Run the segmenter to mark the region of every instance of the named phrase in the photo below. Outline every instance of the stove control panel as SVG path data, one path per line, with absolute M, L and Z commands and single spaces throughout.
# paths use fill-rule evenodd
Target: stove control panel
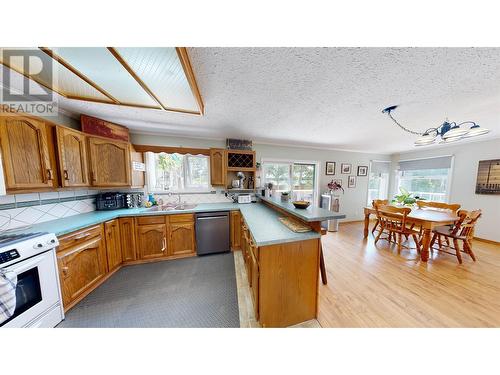
M 15 259 L 20 257 L 19 252 L 15 249 L 14 249 L 0 253 L 0 264 L 6 263 L 11 261 Z

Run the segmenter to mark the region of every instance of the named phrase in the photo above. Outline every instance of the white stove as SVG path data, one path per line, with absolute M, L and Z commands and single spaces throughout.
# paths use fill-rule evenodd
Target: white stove
M 37 232 L 39 233 L 32 233 L 5 235 L 0 235 L 0 268 L 17 273 L 16 302 L 16 308 L 12 317 L 0 324 L 2 328 L 13 327 L 17 328 L 24 327 L 55 327 L 64 317 L 55 249 L 60 244 L 54 234 Z

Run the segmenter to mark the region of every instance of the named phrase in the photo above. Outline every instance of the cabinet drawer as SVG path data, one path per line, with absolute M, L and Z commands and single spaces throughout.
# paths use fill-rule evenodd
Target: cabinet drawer
M 169 216 L 169 219 L 170 223 L 187 222 L 193 222 L 194 220 L 194 214 L 177 214 Z
M 137 219 L 137 224 L 140 225 L 160 224 L 165 224 L 165 216 L 163 215 L 161 216 L 139 217 Z
M 83 229 L 78 231 L 76 231 L 58 238 L 59 242 L 58 252 L 64 250 L 69 247 L 77 245 L 102 234 L 102 225 L 97 225 L 92 227 Z

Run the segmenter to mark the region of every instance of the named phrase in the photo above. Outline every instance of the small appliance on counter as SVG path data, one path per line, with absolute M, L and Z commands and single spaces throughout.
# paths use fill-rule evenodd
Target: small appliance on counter
M 238 194 L 237 199 L 237 203 L 241 204 L 252 203 L 252 199 L 251 194 Z
M 114 192 L 109 192 L 105 193 L 101 193 L 97 195 L 96 200 L 96 210 L 111 210 L 125 208 L 127 207 L 127 199 L 126 194 L 122 193 Z
M 129 208 L 137 208 L 142 206 L 143 197 L 143 193 L 130 193 L 126 194 L 126 207 Z

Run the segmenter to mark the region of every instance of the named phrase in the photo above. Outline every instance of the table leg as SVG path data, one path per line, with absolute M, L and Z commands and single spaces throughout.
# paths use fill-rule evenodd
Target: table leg
M 421 260 L 426 263 L 429 257 L 430 244 L 431 236 L 431 229 L 427 228 L 424 228 L 423 231 L 422 239 Z
M 364 238 L 366 238 L 368 237 L 369 229 L 369 221 L 370 213 L 365 213 L 364 224 Z

